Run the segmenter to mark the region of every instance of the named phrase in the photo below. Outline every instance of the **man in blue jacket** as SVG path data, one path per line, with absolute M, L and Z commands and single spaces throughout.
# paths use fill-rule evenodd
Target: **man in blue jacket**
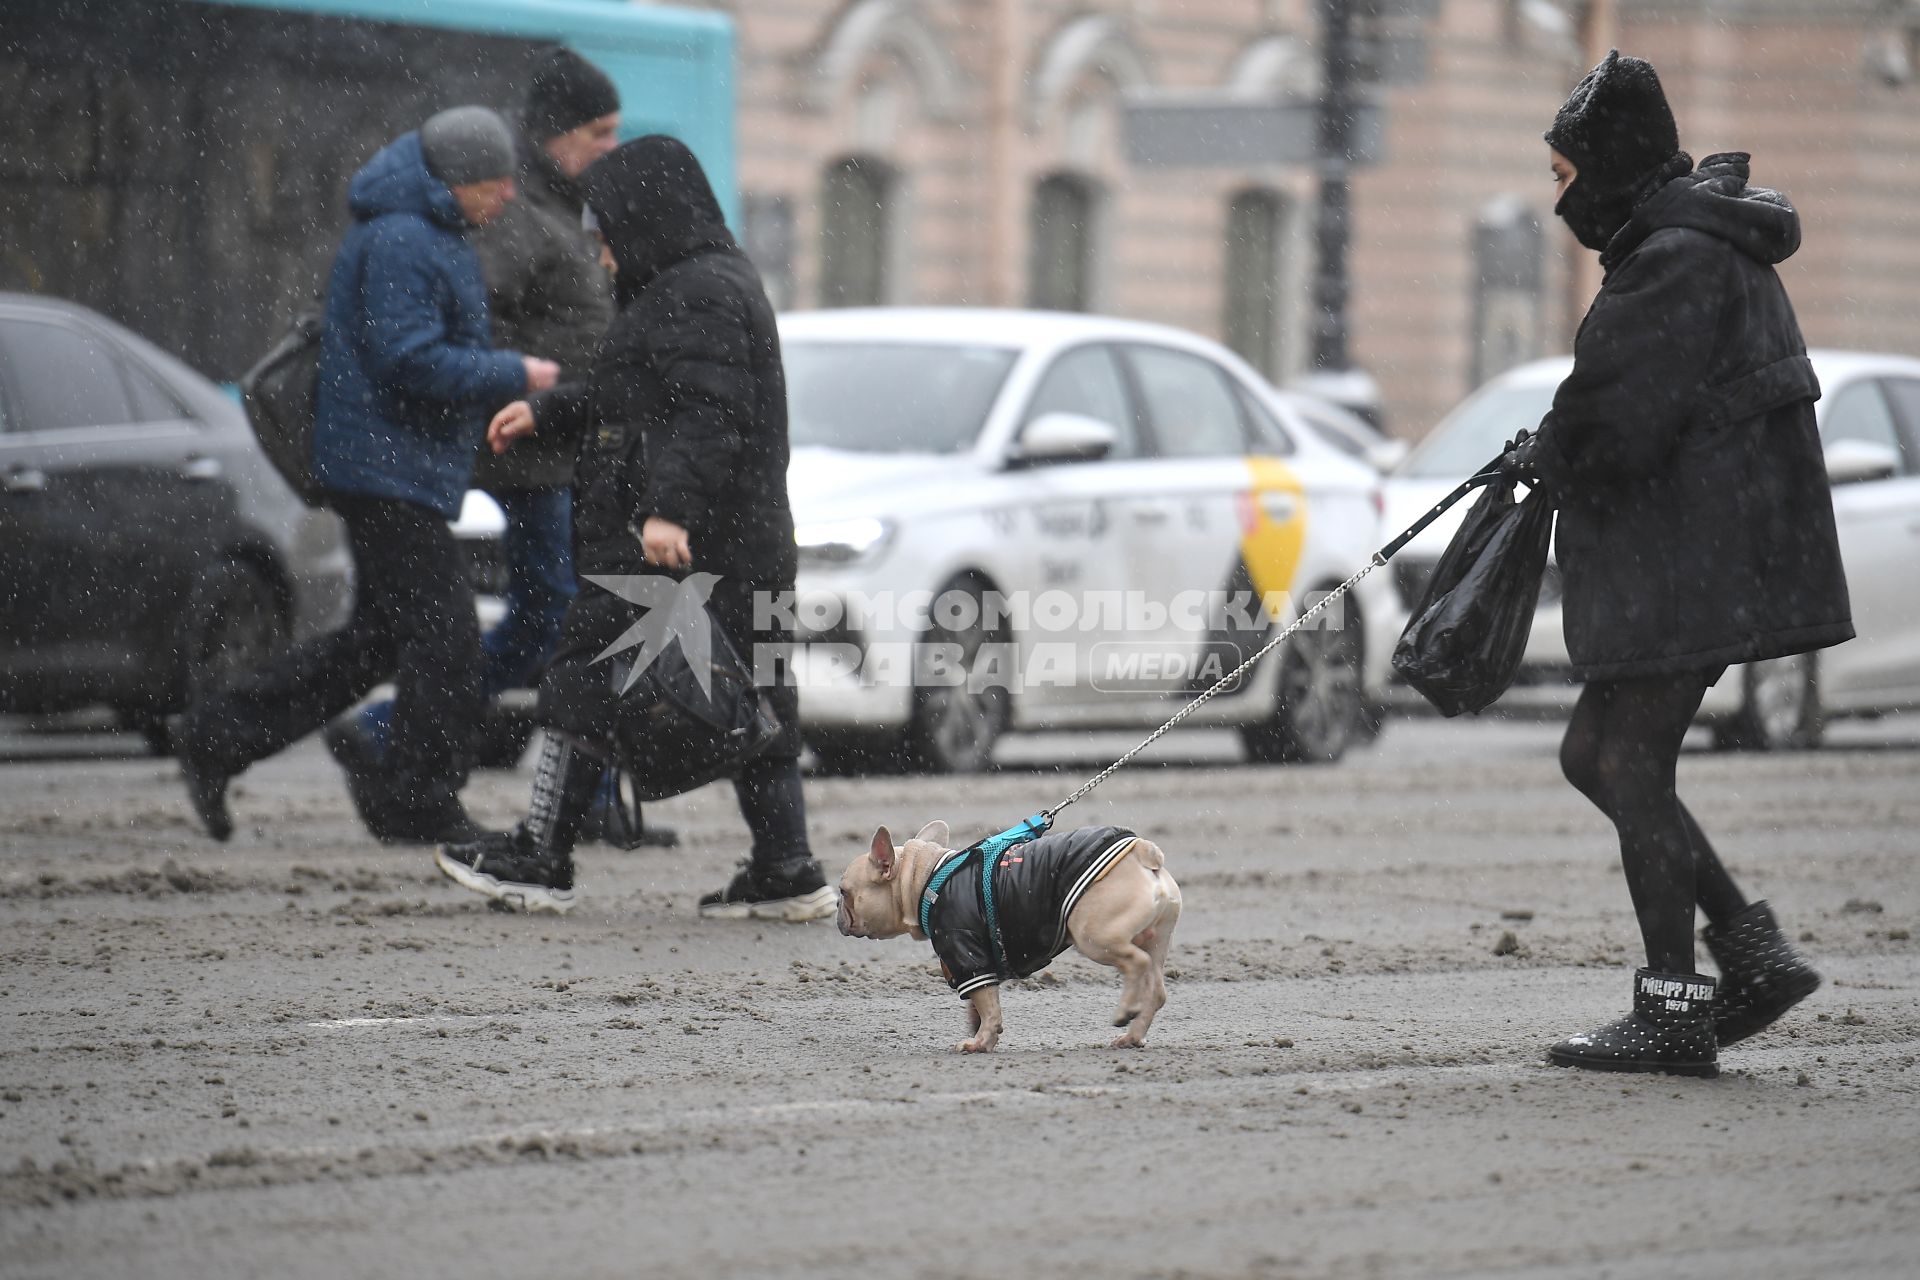
M 445 522 L 458 514 L 478 443 L 493 409 L 556 381 L 553 362 L 492 348 L 485 283 L 466 232 L 495 218 L 514 196 L 515 145 L 507 124 L 486 107 L 461 107 L 440 113 L 383 149 L 355 175 L 348 194 L 352 221 L 330 275 L 314 437 L 314 470 L 347 528 L 356 567 L 356 610 L 345 626 L 237 679 L 189 709 L 181 725 L 180 759 L 190 798 L 209 834 L 222 841 L 232 832 L 224 794 L 231 777 L 320 727 L 389 677 L 396 683 L 397 703 L 386 767 L 379 775 L 353 780 L 353 797 L 370 831 L 382 840 L 435 843 L 474 831 L 457 796 L 465 780 L 465 752 L 477 712 L 478 630 L 465 564 Z

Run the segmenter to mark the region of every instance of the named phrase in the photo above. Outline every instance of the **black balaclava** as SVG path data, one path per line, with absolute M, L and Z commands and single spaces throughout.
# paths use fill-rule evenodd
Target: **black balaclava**
M 1583 246 L 1600 252 L 1626 223 L 1637 204 L 1671 176 L 1680 153 L 1677 127 L 1654 68 L 1648 62 L 1612 51 L 1579 82 L 1560 109 L 1544 139 L 1578 168 L 1577 178 L 1554 208 Z M 1692 168 L 1689 160 L 1678 171 Z

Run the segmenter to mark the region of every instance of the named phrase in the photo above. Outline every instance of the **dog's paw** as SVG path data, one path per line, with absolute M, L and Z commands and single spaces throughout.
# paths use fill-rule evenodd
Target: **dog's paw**
M 1131 1048 L 1136 1049 L 1144 1046 L 1144 1040 L 1130 1031 L 1115 1038 L 1109 1043 L 1109 1047 L 1114 1049 Z
M 989 1052 L 993 1050 L 998 1040 L 982 1037 L 977 1037 L 963 1041 L 956 1045 L 956 1050 L 963 1053 L 972 1054 Z

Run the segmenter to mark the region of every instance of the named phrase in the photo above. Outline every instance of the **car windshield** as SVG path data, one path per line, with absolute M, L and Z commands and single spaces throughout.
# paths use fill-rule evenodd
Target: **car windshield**
M 864 452 L 956 453 L 973 444 L 1018 353 L 1014 349 L 974 345 L 794 340 L 782 347 L 789 398 L 790 443 Z
M 1398 470 L 1400 476 L 1419 479 L 1457 479 L 1471 475 L 1501 452 L 1504 444 L 1520 430 L 1536 430 L 1552 404 L 1556 383 L 1485 388 L 1457 407 L 1407 459 Z

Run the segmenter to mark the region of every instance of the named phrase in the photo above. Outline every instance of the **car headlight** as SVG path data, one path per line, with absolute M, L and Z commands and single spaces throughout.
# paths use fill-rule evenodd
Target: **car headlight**
M 873 516 L 850 519 L 808 523 L 795 526 L 795 539 L 802 561 L 817 564 L 845 564 L 876 556 L 893 534 L 893 523 Z

